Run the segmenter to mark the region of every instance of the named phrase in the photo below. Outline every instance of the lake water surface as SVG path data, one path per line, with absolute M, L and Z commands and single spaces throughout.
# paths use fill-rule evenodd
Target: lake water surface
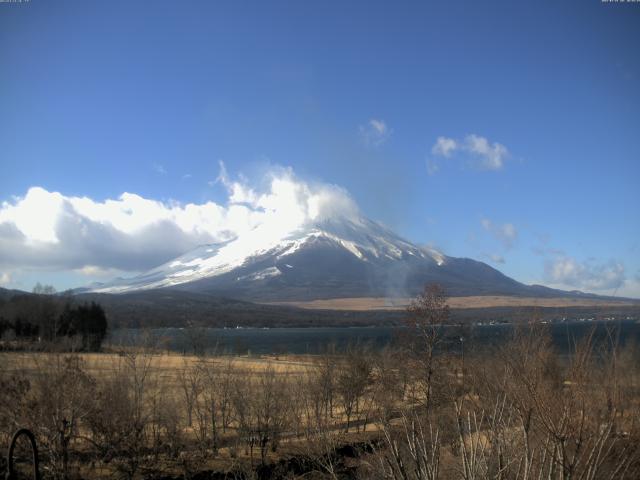
M 377 350 L 395 342 L 401 342 L 406 329 L 402 327 L 374 327 L 285 328 L 240 328 L 236 329 L 202 328 L 193 329 L 169 328 L 147 330 L 123 329 L 111 332 L 108 342 L 114 345 L 152 345 L 175 351 L 190 353 L 194 351 L 240 354 L 270 354 L 274 353 L 307 354 L 321 353 L 331 344 L 339 351 L 355 344 L 366 344 Z M 559 322 L 545 325 L 549 330 L 554 346 L 562 353 L 567 353 L 576 342 L 595 329 L 595 338 L 600 341 L 614 335 L 622 346 L 631 341 L 640 343 L 640 320 L 627 320 Z M 512 334 L 514 326 L 510 324 L 493 324 L 495 325 L 455 326 L 443 327 L 447 343 L 452 348 L 462 348 L 461 337 L 466 349 L 490 347 L 508 340 Z

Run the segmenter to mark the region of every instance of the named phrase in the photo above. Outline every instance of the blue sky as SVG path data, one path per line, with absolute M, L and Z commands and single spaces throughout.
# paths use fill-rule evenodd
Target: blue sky
M 37 279 L 64 288 L 144 268 L 121 251 L 113 253 L 113 263 L 69 255 L 52 261 L 45 239 L 15 222 L 26 215 L 40 226 L 65 211 L 65 199 L 83 197 L 99 204 L 127 192 L 172 208 L 177 205 L 229 205 L 229 190 L 218 179 L 221 160 L 231 177 L 260 189 L 265 173 L 288 166 L 299 181 L 334 184 L 346 189 L 366 216 L 382 222 L 415 243 L 435 246 L 449 255 L 477 258 L 524 282 L 640 297 L 640 54 L 640 3 L 602 3 L 598 0 L 512 2 L 293 2 L 117 1 L 101 2 L 32 0 L 24 3 L 0 3 L 0 237 L 0 284 L 29 290 Z M 175 244 L 185 248 L 203 236 L 185 235 Z M 132 251 L 145 250 L 140 236 Z M 135 235 L 135 228 L 121 227 L 126 235 Z M 37 200 L 59 209 L 38 208 Z M 158 260 L 172 252 L 160 249 Z

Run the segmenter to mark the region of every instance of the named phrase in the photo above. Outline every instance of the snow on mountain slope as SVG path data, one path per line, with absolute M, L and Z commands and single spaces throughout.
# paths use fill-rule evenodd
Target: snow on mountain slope
M 201 246 L 173 260 L 131 279 L 121 279 L 95 287 L 90 291 L 105 293 L 120 293 L 148 289 L 178 286 L 224 276 L 228 284 L 230 274 L 237 270 L 235 282 L 254 282 L 289 274 L 296 267 L 286 260 L 295 256 L 299 258 L 301 252 L 329 246 L 347 253 L 357 262 L 381 268 L 391 263 L 402 263 L 411 259 L 429 265 L 444 265 L 448 258 L 435 250 L 418 247 L 404 240 L 385 227 L 361 217 L 324 220 L 306 225 L 291 232 L 274 232 L 261 225 L 248 233 L 226 242 Z

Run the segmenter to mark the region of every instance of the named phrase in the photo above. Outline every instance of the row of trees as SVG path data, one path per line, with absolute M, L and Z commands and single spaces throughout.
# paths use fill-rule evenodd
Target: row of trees
M 103 308 L 96 302 L 77 304 L 71 295 L 57 295 L 53 287 L 45 286 L 38 284 L 32 294 L 25 294 L 15 295 L 0 304 L 0 340 L 16 340 L 23 343 L 36 341 L 48 345 L 58 345 L 62 344 L 71 349 L 77 350 L 92 351 L 99 350 L 107 332 L 107 319 Z
M 45 455 L 46 474 L 56 478 L 70 478 L 78 467 L 81 452 L 91 452 L 92 462 L 127 478 L 133 478 L 142 472 L 148 474 L 158 473 L 159 466 L 178 465 L 191 473 L 224 450 L 240 464 L 265 464 L 271 452 L 278 452 L 283 443 L 319 460 L 331 454 L 348 434 L 364 431 L 377 419 L 376 411 L 383 396 L 384 385 L 375 381 L 373 353 L 364 348 L 354 348 L 345 356 L 328 353 L 318 357 L 304 369 L 282 370 L 270 364 L 259 370 L 243 366 L 232 357 L 165 357 L 146 352 L 127 351 L 103 358 L 99 366 L 87 365 L 82 356 L 52 353 L 29 357 L 0 371 L 0 442 L 4 443 L 15 429 L 26 426 L 34 431 Z M 384 354 L 385 368 L 391 368 L 392 355 Z M 158 368 L 165 361 L 175 362 L 175 367 L 167 369 Z

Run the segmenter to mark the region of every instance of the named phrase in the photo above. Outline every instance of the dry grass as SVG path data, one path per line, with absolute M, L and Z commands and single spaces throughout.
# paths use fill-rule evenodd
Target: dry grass
M 544 298 L 501 296 L 468 296 L 466 297 L 452 297 L 448 299 L 448 306 L 455 309 L 506 307 L 595 307 L 628 306 L 638 305 L 638 302 L 627 300 L 605 300 L 582 298 Z M 405 310 L 412 299 L 405 298 L 361 297 L 359 298 L 345 298 L 288 302 L 274 302 L 273 304 L 294 306 L 309 309 L 349 310 L 354 311 L 381 310 Z
M 313 366 L 313 357 L 302 355 L 266 355 L 254 357 L 240 356 L 215 356 L 199 357 L 191 355 L 182 355 L 169 352 L 150 355 L 151 369 L 161 378 L 176 378 L 179 372 L 202 361 L 222 364 L 231 361 L 237 371 L 249 374 L 260 374 L 270 368 L 278 374 L 292 375 L 305 373 L 309 367 Z M 5 371 L 15 370 L 28 371 L 35 371 L 40 370 L 42 366 L 50 363 L 59 354 L 36 352 L 0 352 L 0 361 L 3 365 Z M 123 356 L 117 353 L 76 353 L 83 361 L 83 368 L 91 375 L 98 378 L 117 369 L 123 363 Z

